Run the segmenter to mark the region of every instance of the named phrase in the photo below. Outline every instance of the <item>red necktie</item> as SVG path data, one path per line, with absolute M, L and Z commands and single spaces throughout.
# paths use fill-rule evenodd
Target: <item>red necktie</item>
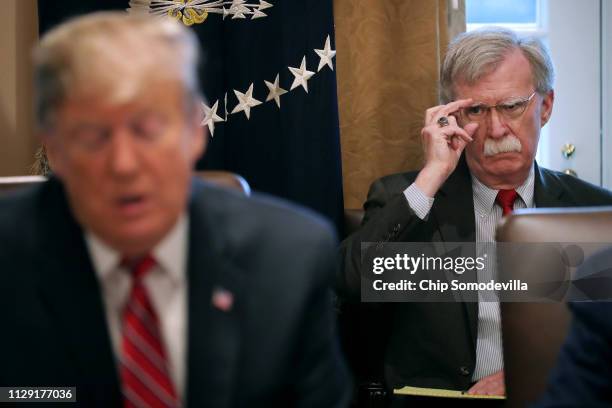
M 498 193 L 495 200 L 497 204 L 501 207 L 503 212 L 503 216 L 510 214 L 513 210 L 513 206 L 515 201 L 519 194 L 513 189 L 509 190 L 505 190 L 501 189 Z
M 133 408 L 148 407 L 157 408 L 178 407 L 179 403 L 169 374 L 167 358 L 161 340 L 158 318 L 152 306 L 143 281 L 145 275 L 155 264 L 155 260 L 151 256 L 147 256 L 136 263 L 129 266 L 132 272 L 133 283 L 130 295 L 123 314 L 122 339 L 122 354 L 120 364 L 120 371 L 125 408 Z

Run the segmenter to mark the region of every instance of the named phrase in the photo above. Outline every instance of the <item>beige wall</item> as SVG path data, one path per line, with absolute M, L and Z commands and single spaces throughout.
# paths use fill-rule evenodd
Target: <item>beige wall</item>
M 32 105 L 32 72 L 30 58 L 31 49 L 38 37 L 38 30 L 36 0 L 1 0 L 2 11 L 0 15 L 0 154 L 0 176 L 20 175 L 28 174 L 33 161 L 33 155 L 38 145 L 34 132 L 34 123 Z

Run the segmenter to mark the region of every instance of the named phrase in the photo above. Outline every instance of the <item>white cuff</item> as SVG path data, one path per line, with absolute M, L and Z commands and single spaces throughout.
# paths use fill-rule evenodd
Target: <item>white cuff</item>
M 409 187 L 405 189 L 403 193 L 407 200 L 410 207 L 421 220 L 425 220 L 429 213 L 434 202 L 434 198 L 427 197 L 413 182 Z

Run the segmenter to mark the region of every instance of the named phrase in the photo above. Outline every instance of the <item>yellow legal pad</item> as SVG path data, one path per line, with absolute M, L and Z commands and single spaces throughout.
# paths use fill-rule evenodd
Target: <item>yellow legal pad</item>
M 485 395 L 471 395 L 462 391 L 442 389 L 406 386 L 400 389 L 394 389 L 394 394 L 399 395 L 406 395 L 419 396 L 432 397 L 474 399 L 492 399 L 501 400 L 505 399 L 505 396 Z

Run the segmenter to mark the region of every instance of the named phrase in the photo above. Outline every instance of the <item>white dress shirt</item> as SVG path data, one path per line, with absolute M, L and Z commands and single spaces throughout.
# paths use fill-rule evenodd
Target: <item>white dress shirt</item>
M 478 302 L 478 327 L 475 370 L 472 376 L 473 382 L 496 372 L 503 370 L 503 352 L 501 336 L 501 323 L 499 303 L 492 301 Z M 498 191 L 488 187 L 472 175 L 472 183 L 476 236 L 476 242 L 495 242 L 495 230 L 498 223 L 502 218 L 502 208 L 494 203 Z M 419 218 L 424 219 L 428 216 L 435 199 L 428 197 L 413 183 L 403 192 L 410 206 Z M 535 175 L 533 165 L 528 176 L 522 185 L 516 188 L 518 196 L 514 204 L 514 209 L 534 207 L 534 185 Z M 496 256 L 489 256 L 487 265 L 488 276 L 479 276 L 478 279 L 486 282 L 494 277 L 496 273 Z
M 173 228 L 151 252 L 157 264 L 144 276 L 144 283 L 153 308 L 157 314 L 160 325 L 161 342 L 165 349 L 169 367 L 169 375 L 173 381 L 179 400 L 183 395 L 185 383 L 187 332 L 187 287 L 186 266 L 188 242 L 188 217 L 183 214 Z M 121 354 L 122 324 L 122 315 L 130 293 L 132 284 L 132 277 L 129 270 L 121 265 L 121 254 L 107 245 L 92 233 L 87 230 L 85 238 L 94 269 L 101 287 L 106 317 L 117 362 Z

